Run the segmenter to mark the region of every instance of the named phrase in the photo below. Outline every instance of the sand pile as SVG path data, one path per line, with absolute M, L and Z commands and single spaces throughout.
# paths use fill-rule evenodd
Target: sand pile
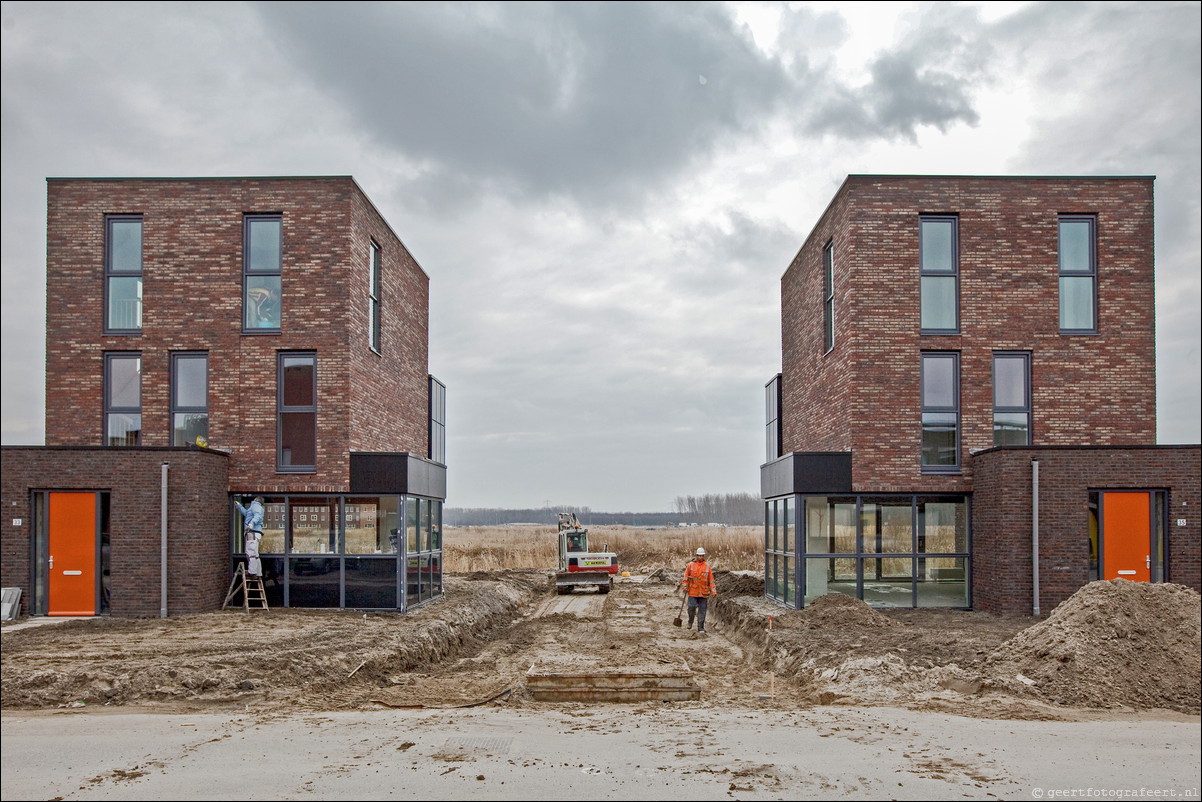
M 805 628 L 830 629 L 834 631 L 845 630 L 872 630 L 893 629 L 899 626 L 898 622 L 875 610 L 865 602 L 843 593 L 829 593 L 818 598 L 797 613 L 792 624 Z
M 1202 658 L 1202 608 L 1199 593 L 1183 585 L 1133 582 L 1120 579 L 1089 583 L 1055 609 L 1046 620 L 1030 627 L 995 649 L 984 662 L 988 685 L 1009 692 L 1031 694 L 1060 705 L 1106 708 L 1125 706 L 1139 708 L 1165 708 L 1197 714 L 1200 710 Z

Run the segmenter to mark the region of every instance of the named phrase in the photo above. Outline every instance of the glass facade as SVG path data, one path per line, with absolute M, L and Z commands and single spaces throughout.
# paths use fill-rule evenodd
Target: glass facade
M 766 503 L 765 541 L 765 594 L 787 606 L 793 606 L 796 598 L 796 562 L 794 537 L 796 508 L 794 499 L 788 498 Z
M 841 593 L 863 600 L 875 607 L 970 607 L 971 553 L 968 500 L 964 495 L 883 495 L 789 496 L 765 502 L 765 595 L 789 607 L 802 607 L 829 593 Z
M 263 537 L 259 545 L 268 604 L 281 607 L 347 608 L 402 610 L 443 594 L 441 550 L 442 500 L 392 495 L 304 495 L 264 495 Z M 231 571 L 244 561 L 241 516 L 231 503 Z

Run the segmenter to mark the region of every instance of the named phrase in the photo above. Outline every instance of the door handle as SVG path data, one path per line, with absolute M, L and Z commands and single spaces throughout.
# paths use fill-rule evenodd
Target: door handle
M 1149 554 L 1146 558 L 1146 568 L 1150 569 L 1150 556 Z
M 53 569 L 53 557 L 52 554 L 49 558 L 48 563 L 48 567 L 49 569 Z

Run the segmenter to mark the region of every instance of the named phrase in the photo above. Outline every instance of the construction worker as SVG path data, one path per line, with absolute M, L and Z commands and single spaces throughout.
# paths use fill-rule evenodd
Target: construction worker
M 691 630 L 695 617 L 698 624 L 698 636 L 707 637 L 705 622 L 709 597 L 717 595 L 712 571 L 706 560 L 705 549 L 698 547 L 692 560 L 686 566 L 681 586 L 688 597 L 687 603 L 688 611 L 688 626 Z
M 262 496 L 255 496 L 248 507 L 243 507 L 236 497 L 234 501 L 243 517 L 244 529 L 244 544 L 247 561 L 246 571 L 248 575 L 258 577 L 262 575 L 262 568 L 259 553 L 259 542 L 263 536 L 264 509 Z

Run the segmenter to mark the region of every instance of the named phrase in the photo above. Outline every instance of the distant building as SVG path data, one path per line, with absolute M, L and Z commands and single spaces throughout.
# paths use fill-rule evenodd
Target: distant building
M 266 515 L 262 551 L 268 601 L 278 606 L 401 609 L 442 594 L 441 521 L 445 490 L 445 387 L 428 373 L 428 276 L 351 177 L 186 179 L 48 179 L 46 446 L 3 448 L 3 584 L 23 587 L 26 610 L 35 614 L 153 615 L 219 608 L 243 549 L 235 496 L 264 496 Z
M 767 446 L 760 487 L 766 503 L 766 595 L 797 608 L 828 592 L 845 593 L 883 607 L 945 606 L 1021 615 L 1048 610 L 1094 578 L 1174 581 L 1199 589 L 1199 446 L 1154 446 L 1156 407 L 1152 177 L 1063 178 L 885 176 L 849 175 L 782 278 L 782 372 L 767 384 Z

